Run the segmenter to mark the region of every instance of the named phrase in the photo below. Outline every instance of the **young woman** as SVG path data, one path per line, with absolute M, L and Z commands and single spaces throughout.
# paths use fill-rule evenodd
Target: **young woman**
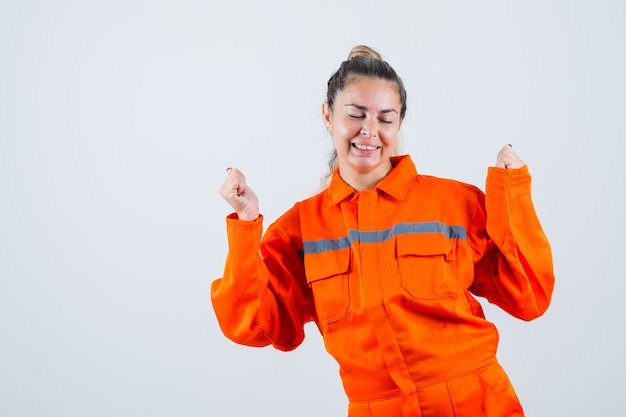
M 314 320 L 324 338 L 326 349 L 339 362 L 342 381 L 349 400 L 348 417 L 523 416 L 523 411 L 504 371 L 496 361 L 497 329 L 487 321 L 475 296 L 482 296 L 519 319 L 530 320 L 542 315 L 550 302 L 554 281 L 550 247 L 535 213 L 530 194 L 530 176 L 527 168 L 509 144 L 498 153 L 496 165 L 488 170 L 485 195 L 477 188 L 460 182 L 418 174 L 409 156 L 393 156 L 397 136 L 406 112 L 406 92 L 396 72 L 372 49 L 359 45 L 328 81 L 327 101 L 322 106 L 323 120 L 334 141 L 333 171 L 328 188 L 306 200 L 297 203 L 268 228 L 264 235 L 258 200 L 240 171 L 229 168 L 221 193 L 235 211 L 226 219 L 229 249 L 223 277 L 212 283 L 212 302 L 223 333 L 237 343 L 253 346 L 271 345 L 280 350 L 293 350 L 304 340 L 303 324 Z

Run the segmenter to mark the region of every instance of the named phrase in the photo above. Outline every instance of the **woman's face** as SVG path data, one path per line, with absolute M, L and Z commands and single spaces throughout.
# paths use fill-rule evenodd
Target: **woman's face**
M 343 91 L 337 93 L 332 110 L 326 102 L 323 106 L 324 121 L 328 130 L 332 136 L 337 155 L 340 172 L 348 175 L 371 174 L 381 179 L 391 170 L 391 163 L 390 158 L 396 142 L 402 119 L 400 115 L 401 104 L 396 84 L 379 78 L 361 76 L 350 81 Z

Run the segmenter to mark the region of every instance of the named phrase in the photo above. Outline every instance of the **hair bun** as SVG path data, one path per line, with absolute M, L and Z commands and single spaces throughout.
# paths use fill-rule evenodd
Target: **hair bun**
M 347 59 L 348 61 L 357 56 L 359 56 L 383 61 L 381 55 L 373 49 L 367 46 L 363 45 L 359 45 L 352 48 L 349 54 Z

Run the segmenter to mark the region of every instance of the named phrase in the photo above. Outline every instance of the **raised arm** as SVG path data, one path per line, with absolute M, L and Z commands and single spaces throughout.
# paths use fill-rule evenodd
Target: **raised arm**
M 299 243 L 299 219 L 295 210 L 289 211 L 268 229 L 262 240 L 263 219 L 258 210 L 258 199 L 250 187 L 246 185 L 245 178 L 241 172 L 235 169 L 229 169 L 225 182 L 219 191 L 236 211 L 226 218 L 229 249 L 222 278 L 215 280 L 211 286 L 211 296 L 214 310 L 223 333 L 236 343 L 252 346 L 263 346 L 271 344 L 279 350 L 291 350 L 298 346 L 304 338 L 304 323 L 313 319 L 314 311 L 312 297 L 306 281 Z
M 475 279 L 470 291 L 486 298 L 514 316 L 524 320 L 531 320 L 544 313 L 550 302 L 554 285 L 553 265 L 550 245 L 536 214 L 531 197 L 531 178 L 527 167 L 513 150 L 511 146 L 507 144 L 498 155 L 496 166 L 489 168 L 487 180 L 484 210 L 479 206 L 475 215 L 474 225 L 486 224 L 487 242 L 484 254 L 475 265 Z

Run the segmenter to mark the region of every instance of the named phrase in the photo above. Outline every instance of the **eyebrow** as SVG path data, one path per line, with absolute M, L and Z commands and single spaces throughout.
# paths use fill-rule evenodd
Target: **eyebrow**
M 349 104 L 345 104 L 344 107 L 354 107 L 362 111 L 366 111 L 369 109 L 365 106 L 351 103 Z M 394 109 L 383 109 L 385 110 L 381 110 L 380 113 L 389 113 L 393 112 L 398 113 L 398 111 Z

